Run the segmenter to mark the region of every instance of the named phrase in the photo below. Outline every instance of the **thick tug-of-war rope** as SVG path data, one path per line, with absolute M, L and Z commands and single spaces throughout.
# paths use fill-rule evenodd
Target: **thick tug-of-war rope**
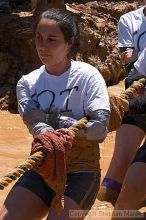
M 6 186 L 10 185 L 8 184 L 15 180 L 23 174 L 30 169 L 32 169 L 36 163 L 39 164 L 43 160 L 44 156 L 43 152 L 39 151 L 41 152 L 37 152 L 29 157 L 28 158 L 25 162 L 21 164 L 16 166 L 10 173 L 8 173 L 1 178 L 0 181 L 0 190 L 3 190 Z
M 135 93 L 140 89 L 143 88 L 146 83 L 146 78 L 142 78 L 137 81 L 134 81 L 131 86 L 120 94 L 120 97 L 124 99 L 132 98 Z
M 2 190 L 12 182 L 14 181 L 23 174 L 27 171 L 42 163 L 45 156 L 45 155 L 42 151 L 38 151 L 29 157 L 28 158 L 26 161 L 21 164 L 17 165 L 13 170 L 2 177 L 0 179 L 0 190 Z M 69 127 L 69 129 L 75 131 L 73 132 L 78 132 L 79 130 L 84 129 L 87 123 L 88 122 L 86 118 L 82 118 L 82 119 L 76 122 L 76 123 Z

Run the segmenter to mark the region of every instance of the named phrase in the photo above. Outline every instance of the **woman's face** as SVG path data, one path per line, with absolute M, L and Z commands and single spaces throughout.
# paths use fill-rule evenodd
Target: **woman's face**
M 45 64 L 49 69 L 49 67 L 52 68 L 52 67 L 58 65 L 63 65 L 61 64 L 66 63 L 67 57 L 67 55 L 71 46 L 72 45 L 65 41 L 64 36 L 59 27 L 59 26 L 55 20 L 43 18 L 43 19 L 40 20 L 37 26 L 36 31 L 35 39 L 36 47 L 39 57 L 43 64 Z

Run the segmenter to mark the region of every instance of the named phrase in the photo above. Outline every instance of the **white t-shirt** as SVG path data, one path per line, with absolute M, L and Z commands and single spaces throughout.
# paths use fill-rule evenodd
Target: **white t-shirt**
M 119 21 L 118 28 L 118 47 L 133 47 L 139 52 L 143 50 L 146 46 L 146 15 L 145 17 L 143 11 L 145 7 L 145 6 L 138 9 L 127 13 L 121 16 Z
M 89 113 L 98 110 L 104 110 L 109 113 L 110 109 L 109 100 L 106 84 L 102 76 L 97 69 L 89 64 L 83 62 L 77 61 L 72 61 L 71 66 L 68 70 L 61 75 L 57 76 L 52 75 L 47 72 L 44 65 L 38 69 L 28 74 L 23 76 L 18 82 L 17 87 L 17 95 L 19 111 L 22 116 L 25 112 L 38 108 L 47 113 L 53 112 L 57 110 L 58 112 L 68 114 L 74 118 L 78 120 L 80 119 Z M 31 133 L 35 134 L 34 127 Z M 102 127 L 102 125 L 99 126 Z

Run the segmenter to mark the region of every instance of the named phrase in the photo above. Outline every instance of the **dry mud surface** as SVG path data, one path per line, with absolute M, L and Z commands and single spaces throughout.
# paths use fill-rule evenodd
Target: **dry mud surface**
M 124 68 L 120 62 L 117 45 L 117 27 L 118 21 L 121 15 L 131 10 L 133 10 L 139 6 L 138 1 L 92 1 L 83 0 L 74 1 L 70 0 L 66 1 L 67 9 L 75 13 L 79 21 L 81 51 L 77 58 L 78 59 L 89 63 L 95 66 L 100 70 L 108 85 L 112 85 L 116 83 L 125 76 Z M 0 86 L 0 109 L 16 110 L 17 108 L 15 87 L 17 82 L 22 75 L 28 73 L 41 65 L 35 50 L 33 36 L 33 25 L 37 17 L 33 16 L 32 10 L 29 3 L 24 4 L 14 9 L 10 15 L 0 14 Z

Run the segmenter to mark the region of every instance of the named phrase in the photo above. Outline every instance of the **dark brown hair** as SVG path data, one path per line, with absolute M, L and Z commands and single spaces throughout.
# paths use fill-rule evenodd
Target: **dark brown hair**
M 64 35 L 64 38 L 66 42 L 71 43 L 73 39 L 73 44 L 70 50 L 70 54 L 71 58 L 76 56 L 75 55 L 79 52 L 80 47 L 79 32 L 77 23 L 77 19 L 74 15 L 74 14 L 68 11 L 60 9 L 50 9 L 48 10 L 43 12 L 40 16 L 35 24 L 34 29 L 34 33 L 40 20 L 44 18 L 47 19 L 51 19 L 57 21 L 58 25 L 59 25 L 60 29 Z

